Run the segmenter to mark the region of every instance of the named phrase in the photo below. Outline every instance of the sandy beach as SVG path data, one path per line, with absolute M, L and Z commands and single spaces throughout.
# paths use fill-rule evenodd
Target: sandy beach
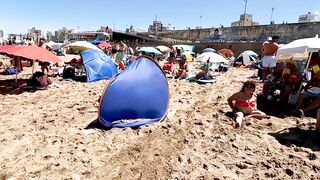
M 88 126 L 96 119 L 99 105 L 98 100 L 107 81 L 102 81 L 95 83 L 85 83 L 54 80 L 58 87 L 32 93 L 26 92 L 16 95 L 4 94 L 0 96 L 0 179 L 154 179 L 303 179 L 320 179 L 320 145 L 319 140 L 314 132 L 316 119 L 310 118 L 301 119 L 293 117 L 281 118 L 273 117 L 263 120 L 252 119 L 244 123 L 244 127 L 238 131 L 233 128 L 231 119 L 224 114 L 230 110 L 226 99 L 241 88 L 243 82 L 255 72 L 253 70 L 232 68 L 226 73 L 218 77 L 217 83 L 202 85 L 185 81 L 169 80 L 169 88 L 170 98 L 168 116 L 163 122 L 135 129 L 113 129 L 106 131 Z M 30 68 L 18 76 L 25 79 L 30 77 Z M 13 80 L 14 76 L 7 77 L 0 75 L 0 83 L 9 78 Z M 262 84 L 259 84 L 258 93 L 262 88 Z

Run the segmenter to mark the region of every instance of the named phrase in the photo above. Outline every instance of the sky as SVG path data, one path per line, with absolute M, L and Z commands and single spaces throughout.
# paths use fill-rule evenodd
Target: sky
M 207 27 L 221 27 L 219 26 L 229 27 L 231 22 L 239 20 L 239 16 L 244 13 L 245 5 L 245 0 L 117 0 L 37 0 L 0 0 L 1 9 L 0 14 L 0 29 L 4 30 L 4 34 L 13 33 L 27 33 L 27 29 L 34 27 L 47 31 L 54 31 L 64 27 L 71 29 L 77 29 L 81 31 L 97 30 L 102 25 L 120 30 L 124 30 L 132 25 L 136 28 L 147 30 L 148 26 L 156 19 L 161 21 L 165 25 L 171 24 L 171 28 L 179 29 L 194 28 L 198 26 Z M 247 0 L 247 13 L 253 15 L 253 19 L 261 24 L 269 24 L 273 7 L 273 20 L 277 23 L 287 22 L 292 23 L 298 22 L 299 16 L 312 12 L 320 12 L 320 4 L 319 0 Z

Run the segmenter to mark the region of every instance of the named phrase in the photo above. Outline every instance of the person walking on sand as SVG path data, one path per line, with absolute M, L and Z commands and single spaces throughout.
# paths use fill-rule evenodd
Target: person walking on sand
M 279 47 L 279 46 L 277 43 L 279 39 L 279 37 L 277 36 L 273 36 L 271 41 L 265 42 L 262 47 L 262 52 L 263 58 L 261 59 L 262 63 L 263 70 L 262 73 L 262 80 L 265 81 L 266 79 L 267 73 L 268 67 L 269 69 L 271 74 L 273 71 L 273 70 L 276 66 L 276 60 L 275 56 L 277 51 Z
M 265 118 L 271 118 L 264 113 L 264 112 L 257 110 L 257 107 L 255 91 L 256 86 L 254 81 L 248 81 L 244 83 L 242 88 L 239 92 L 235 93 L 227 99 L 229 106 L 230 106 L 235 117 L 235 122 L 233 127 L 238 128 L 242 126 L 242 122 L 244 118 L 246 119 L 251 118 L 251 117 L 260 119 Z

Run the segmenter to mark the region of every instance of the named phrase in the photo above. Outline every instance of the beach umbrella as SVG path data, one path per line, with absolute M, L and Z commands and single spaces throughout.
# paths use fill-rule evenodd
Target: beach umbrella
M 258 56 L 258 54 L 251 50 L 247 50 L 247 51 L 242 52 L 245 53 L 252 57 L 257 58 Z
M 51 52 L 43 48 L 36 46 L 11 46 L 11 47 L 0 49 L 0 53 L 2 53 L 8 55 L 16 56 L 21 57 L 32 60 L 36 60 L 50 62 L 54 63 L 59 62 L 63 61 L 62 60 Z
M 228 60 L 226 59 L 222 56 L 216 53 L 210 52 L 206 52 L 204 53 L 203 53 L 196 58 L 195 61 L 206 63 L 208 59 L 209 59 L 210 64 L 211 63 L 228 63 Z
M 170 47 L 160 45 L 160 46 L 155 47 L 162 52 L 167 52 L 172 50 L 169 48 Z
M 309 53 L 316 52 L 320 49 L 320 39 L 317 34 L 316 36 L 312 38 L 308 38 L 300 39 L 294 41 L 288 44 L 284 45 L 278 49 L 276 57 L 278 61 L 293 60 L 304 60 L 308 59 L 309 55 Z
M 83 51 L 87 50 L 92 49 L 100 51 L 103 51 L 96 46 L 86 41 L 77 41 L 75 42 L 70 44 L 65 47 L 73 48 L 72 49 L 80 51 L 80 52 Z
M 103 42 L 98 45 L 96 45 L 100 48 L 105 48 L 112 47 L 112 45 L 104 41 L 105 42 Z
M 104 53 L 99 51 L 93 50 L 89 50 L 81 52 L 81 56 L 83 60 L 83 64 L 85 65 L 87 77 L 87 82 L 92 82 L 104 79 L 109 79 L 119 72 L 117 66 L 113 60 L 108 56 Z
M 36 60 L 55 63 L 63 61 L 62 60 L 51 52 L 43 48 L 36 46 L 22 46 L 23 48 L 16 49 L 15 51 L 12 51 L 8 54 L 11 55 L 16 56 L 23 57 L 27 59 Z
M 5 53 L 7 48 L 8 49 L 9 49 L 13 47 L 20 46 L 18 45 L 2 45 L 4 46 L 0 46 L 0 52 Z
M 228 49 L 222 49 L 218 50 L 218 53 L 228 58 L 230 58 L 234 56 L 234 52 L 233 54 L 232 50 Z
M 212 48 L 206 48 L 205 49 L 204 48 L 202 52 L 204 53 L 207 52 L 216 52 L 216 50 Z
M 162 55 L 162 53 L 158 50 L 153 47 L 143 47 L 139 49 L 138 52 L 154 53 L 157 55 Z

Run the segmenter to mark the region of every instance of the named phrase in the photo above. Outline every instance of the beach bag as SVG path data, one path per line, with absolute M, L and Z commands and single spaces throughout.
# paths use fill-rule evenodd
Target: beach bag
M 292 92 L 289 97 L 288 104 L 294 105 L 297 104 L 298 99 L 299 95 L 299 92 Z
M 3 75 L 9 75 L 18 74 L 19 73 L 18 70 L 17 70 L 13 68 L 7 68 L 3 73 Z
M 71 66 L 66 66 L 63 70 L 62 77 L 63 75 L 63 79 L 74 79 L 75 77 L 75 68 Z

